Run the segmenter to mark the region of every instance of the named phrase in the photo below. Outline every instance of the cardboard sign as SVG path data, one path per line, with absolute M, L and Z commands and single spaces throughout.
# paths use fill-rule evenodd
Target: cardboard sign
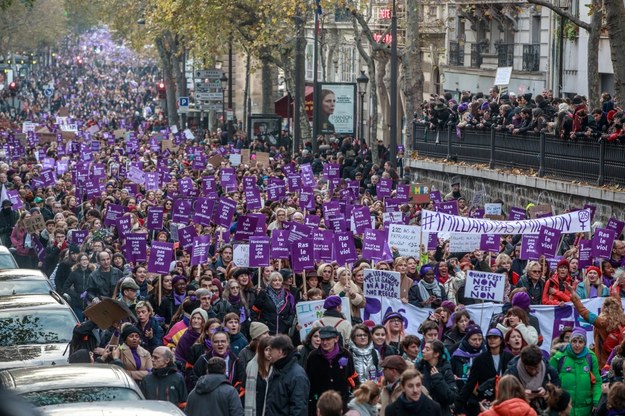
M 84 310 L 84 315 L 96 324 L 100 329 L 107 330 L 115 323 L 125 318 L 134 315 L 127 306 L 122 302 L 109 298 L 105 298 L 97 303 L 93 303 Z
M 270 158 L 269 153 L 263 152 L 256 152 L 255 156 L 256 164 L 261 164 L 265 167 L 269 166 Z
M 364 270 L 363 294 L 365 297 L 378 298 L 383 297 L 400 299 L 401 274 L 398 272 L 382 270 L 368 269 Z
M 23 222 L 27 232 L 32 234 L 41 232 L 46 228 L 45 223 L 43 216 L 39 215 L 31 215 L 30 217 L 24 218 Z
M 491 273 L 472 270 L 468 270 L 466 276 L 465 292 L 464 294 L 466 298 L 477 299 L 485 301 L 503 302 L 506 277 L 504 274 Z
M 528 211 L 529 217 L 530 219 L 534 219 L 541 218 L 552 215 L 552 209 L 551 205 L 547 204 L 540 204 L 542 205 L 537 205 L 530 207 Z
M 310 301 L 298 302 L 295 307 L 296 311 L 297 321 L 301 328 L 300 331 L 300 339 L 305 339 L 306 335 L 313 329 L 313 323 L 317 321 L 323 317 L 324 310 L 323 308 L 324 300 L 319 300 L 317 301 Z M 345 297 L 342 297 L 342 312 L 345 316 L 346 320 L 351 321 L 351 309 L 349 299 Z

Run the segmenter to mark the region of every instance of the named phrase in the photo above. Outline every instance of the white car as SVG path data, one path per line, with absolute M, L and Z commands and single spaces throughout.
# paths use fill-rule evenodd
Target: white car
M 173 404 L 169 402 L 159 401 L 147 401 L 121 401 L 109 402 L 87 403 L 77 403 L 61 405 L 56 405 L 40 407 L 38 410 L 48 416 L 112 416 L 116 415 L 131 416 L 177 416 L 185 414 Z

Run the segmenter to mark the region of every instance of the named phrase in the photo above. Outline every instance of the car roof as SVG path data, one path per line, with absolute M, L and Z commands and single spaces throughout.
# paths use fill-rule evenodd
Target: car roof
M 139 390 L 136 384 L 127 372 L 122 368 L 116 365 L 100 364 L 70 364 L 66 365 L 53 365 L 17 368 L 0 371 L 0 383 L 6 388 L 13 390 L 18 394 L 40 391 L 55 390 L 71 387 L 115 387 L 128 388 L 136 391 Z
M 40 295 L 12 295 L 0 297 L 0 311 L 8 309 L 18 309 L 22 310 L 28 308 L 38 308 L 44 306 L 48 308 L 55 308 L 66 309 L 70 307 L 57 295 L 56 296 L 39 294 Z
M 103 416 L 114 415 L 135 416 L 173 416 L 184 415 L 184 413 L 173 404 L 169 402 L 149 400 L 135 401 L 116 401 L 102 402 L 76 403 L 46 406 L 38 408 L 44 415 L 53 416 Z
M 40 270 L 28 269 L 0 269 L 0 281 L 15 280 L 42 280 L 49 281 L 48 277 L 42 272 Z

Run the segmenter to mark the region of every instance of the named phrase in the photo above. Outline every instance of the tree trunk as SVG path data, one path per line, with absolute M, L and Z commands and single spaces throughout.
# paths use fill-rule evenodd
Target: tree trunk
M 403 78 L 402 90 L 404 95 L 405 142 L 407 155 L 411 153 L 413 145 L 412 139 L 413 135 L 412 123 L 413 115 L 422 99 L 423 95 L 423 76 L 421 59 L 418 16 L 416 0 L 408 0 L 406 6 L 406 26 L 412 29 L 406 31 L 406 35 L 404 52 L 402 56 Z
M 268 59 L 262 57 L 261 62 L 261 72 L 262 94 L 262 99 L 261 112 L 264 114 L 273 114 L 275 111 L 273 105 L 273 89 L 274 83 L 272 77 L 272 71 L 271 64 Z
M 598 75 L 599 71 L 598 52 L 590 53 L 590 51 L 599 51 L 600 36 L 603 17 L 603 10 L 600 4 L 600 0 L 593 0 L 593 4 L 594 12 L 591 18 L 591 29 L 589 33 L 587 48 L 588 48 L 588 62 L 587 66 L 588 72 L 588 90 L 590 109 L 599 108 L 600 104 L 600 79 Z
M 164 102 L 166 109 L 167 118 L 170 125 L 177 124 L 178 122 L 178 117 L 176 105 L 176 81 L 174 69 L 174 65 L 178 62 L 175 58 L 176 50 L 172 36 L 168 33 L 164 33 L 164 34 L 156 38 L 155 41 L 163 69 L 163 75 L 166 88 L 166 98 Z
M 390 113 L 390 102 L 388 89 L 385 82 L 387 67 L 390 57 L 386 54 L 377 53 L 375 57 L 376 67 L 376 82 L 378 89 L 377 93 L 380 105 L 380 114 L 382 114 L 382 140 L 384 143 L 388 143 L 390 138 L 390 130 L 389 132 L 390 121 L 389 117 Z M 374 130 L 373 135 L 379 140 L 377 137 L 378 132 Z
M 609 0 L 604 2 L 607 20 L 607 26 L 609 37 L 612 61 L 614 73 L 615 91 L 615 96 L 619 101 L 623 100 L 625 91 L 623 91 L 623 82 L 625 82 L 625 55 L 622 50 L 625 43 L 625 28 L 622 23 L 625 19 L 625 5 L 622 0 Z M 595 76 L 595 73 L 588 76 Z

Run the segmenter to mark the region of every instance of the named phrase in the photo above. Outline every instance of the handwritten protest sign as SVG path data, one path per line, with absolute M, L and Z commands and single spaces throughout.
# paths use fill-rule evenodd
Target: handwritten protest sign
M 399 299 L 400 295 L 401 274 L 398 272 L 382 270 L 368 269 L 364 269 L 364 274 L 363 293 L 365 297 L 379 298 L 380 297 L 387 297 Z
M 400 256 L 414 256 L 420 254 L 421 231 L 421 227 L 397 224 L 391 224 L 388 228 L 389 235 L 388 236 L 388 244 L 391 248 L 396 247 Z
M 27 232 L 32 234 L 37 233 L 42 231 L 46 228 L 45 223 L 43 216 L 39 215 L 32 215 L 29 217 L 24 218 L 23 222 Z
M 236 266 L 243 267 L 249 267 L 249 244 L 240 244 L 234 245 L 233 254 L 233 261 Z
M 296 305 L 296 309 L 297 321 L 301 328 L 300 331 L 300 339 L 305 339 L 306 335 L 312 330 L 313 323 L 323 317 L 324 310 L 323 306 L 324 300 L 318 300 L 316 301 L 312 301 L 298 302 Z M 349 299 L 345 297 L 342 297 L 342 312 L 347 321 L 351 321 L 351 309 Z
M 449 248 L 450 252 L 471 252 L 480 247 L 481 243 L 481 235 L 477 234 L 451 233 L 449 241 L 450 241 Z
M 484 301 L 492 301 L 503 302 L 505 285 L 505 275 L 501 274 L 469 270 L 466 275 L 465 294 L 464 294 L 466 298 L 477 299 Z

